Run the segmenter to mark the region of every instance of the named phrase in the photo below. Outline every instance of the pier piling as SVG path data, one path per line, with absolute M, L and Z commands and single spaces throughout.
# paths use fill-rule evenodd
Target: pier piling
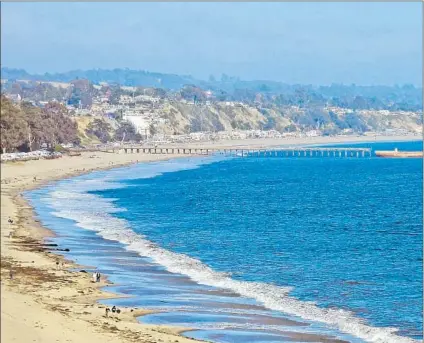
M 119 149 L 113 149 L 114 152 L 122 151 L 126 154 L 131 153 L 156 154 L 179 154 L 202 155 L 219 154 L 224 156 L 239 157 L 281 157 L 285 158 L 292 157 L 300 157 L 304 158 L 311 157 L 340 157 L 348 158 L 349 157 L 363 158 L 372 156 L 370 148 L 339 148 L 303 147 L 279 148 L 266 149 L 260 148 L 241 149 L 215 148 L 201 148 L 161 147 L 124 146 Z

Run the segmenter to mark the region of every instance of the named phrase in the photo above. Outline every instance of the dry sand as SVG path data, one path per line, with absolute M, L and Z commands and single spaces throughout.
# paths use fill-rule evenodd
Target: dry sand
M 132 163 L 160 160 L 178 156 L 173 155 L 114 154 L 99 153 L 84 153 L 80 156 L 71 157 L 67 156 L 59 159 L 8 163 L 1 163 L 1 341 L 5 343 L 14 342 L 22 343 L 31 342 L 76 342 L 80 343 L 131 342 L 192 342 L 195 341 L 178 335 L 181 329 L 162 326 L 142 324 L 137 323 L 135 317 L 148 312 L 137 309 L 123 308 L 121 314 L 105 317 L 105 307 L 95 302 L 101 298 L 114 296 L 98 289 L 108 284 L 105 279 L 98 285 L 91 282 L 91 275 L 80 272 L 70 272 L 69 268 L 82 268 L 51 253 L 47 247 L 43 245 L 43 238 L 51 234 L 50 230 L 45 229 L 34 219 L 32 209 L 21 196 L 20 192 L 56 179 L 64 178 L 98 169 L 111 168 Z M 314 139 L 259 140 L 220 142 L 213 145 L 226 146 L 260 147 L 287 144 L 317 144 L 342 142 L 342 139 Z M 409 137 L 376 137 L 380 140 L 396 140 L 419 139 L 419 136 Z M 363 141 L 374 141 L 369 137 L 357 137 Z M 348 141 L 358 141 L 350 136 Z M 9 218 L 13 218 L 13 224 L 8 223 Z M 212 145 L 203 143 L 204 148 Z M 59 270 L 56 264 L 60 260 Z

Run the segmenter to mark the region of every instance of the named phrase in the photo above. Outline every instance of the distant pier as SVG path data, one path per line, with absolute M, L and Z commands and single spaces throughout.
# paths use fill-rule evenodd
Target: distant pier
M 371 148 L 357 148 L 303 147 L 264 148 L 208 148 L 154 147 L 132 146 L 125 146 L 123 147 L 113 149 L 113 152 L 145 154 L 171 154 L 180 155 L 219 155 L 237 157 L 357 157 L 371 157 Z

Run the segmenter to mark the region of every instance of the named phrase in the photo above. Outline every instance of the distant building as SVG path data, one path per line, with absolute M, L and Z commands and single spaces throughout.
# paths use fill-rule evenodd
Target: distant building
M 311 130 L 306 132 L 305 131 L 305 135 L 308 137 L 315 137 L 320 136 L 322 135 L 321 131 L 317 130 Z
M 20 94 L 9 94 L 7 95 L 6 95 L 10 100 L 17 103 L 21 102 L 22 98 Z
M 123 116 L 123 120 L 126 120 L 133 124 L 136 130 L 139 134 L 147 136 L 149 133 L 149 123 L 142 116 L 138 115 L 132 115 L 124 114 Z
M 353 133 L 353 129 L 349 128 L 345 129 L 343 129 L 342 132 L 342 134 L 352 134 Z

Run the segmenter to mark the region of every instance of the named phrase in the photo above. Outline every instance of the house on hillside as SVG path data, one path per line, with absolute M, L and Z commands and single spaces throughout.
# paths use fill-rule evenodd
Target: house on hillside
M 322 132 L 319 130 L 311 130 L 306 132 L 305 133 L 306 137 L 317 137 L 322 135 Z
M 6 97 L 10 99 L 12 102 L 19 103 L 22 101 L 22 98 L 20 94 L 7 94 Z

